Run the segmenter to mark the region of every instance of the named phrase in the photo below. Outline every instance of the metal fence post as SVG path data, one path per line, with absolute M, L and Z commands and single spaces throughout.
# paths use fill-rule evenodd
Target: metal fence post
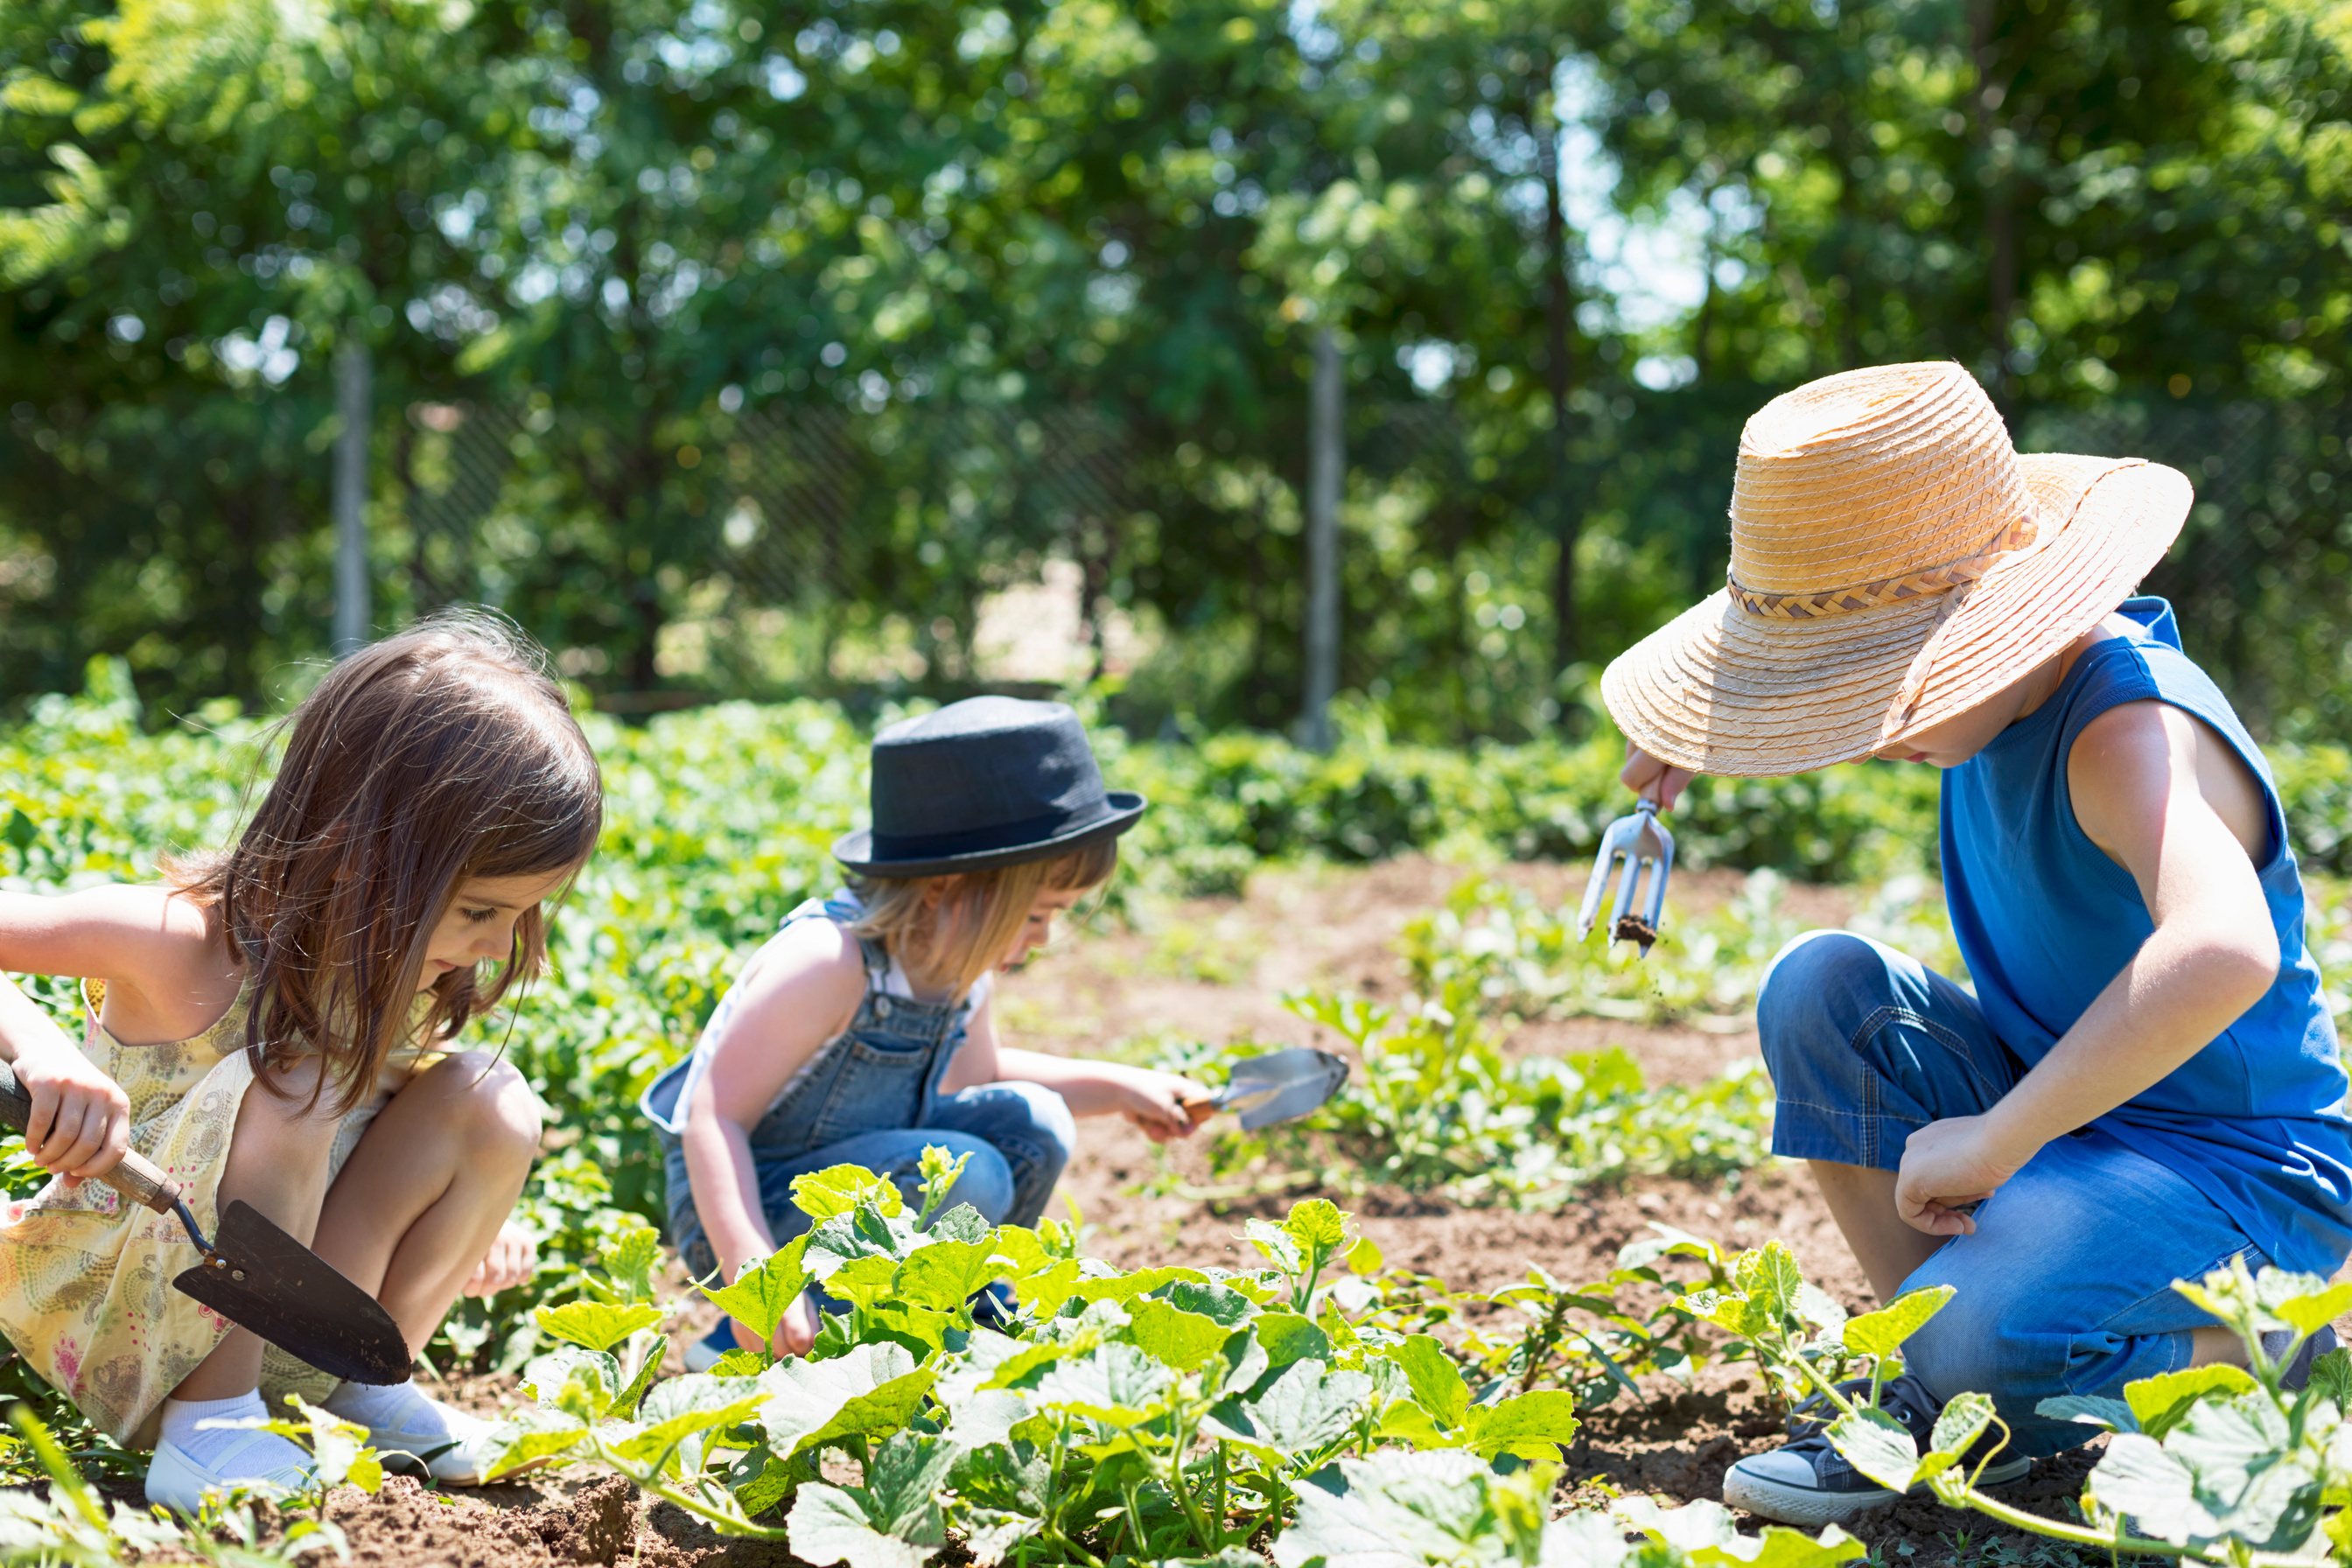
M 372 413 L 371 367 L 368 351 L 354 331 L 339 348 L 335 360 L 341 431 L 336 444 L 332 481 L 332 506 L 336 534 L 335 586 L 332 650 L 339 658 L 367 643 L 372 615 L 365 512 Z
M 1326 327 L 1315 338 L 1309 432 L 1310 444 L 1306 531 L 1307 590 L 1302 740 L 1311 750 L 1327 752 L 1333 742 L 1328 708 L 1338 686 L 1340 616 L 1338 516 L 1345 469 L 1343 418 L 1344 407 L 1339 352 L 1333 332 Z

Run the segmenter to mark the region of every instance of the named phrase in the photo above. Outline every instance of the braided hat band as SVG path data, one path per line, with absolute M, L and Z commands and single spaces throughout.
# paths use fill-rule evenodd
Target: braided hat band
M 1979 552 L 1960 560 L 1904 574 L 1815 593 L 1760 594 L 1746 588 L 1727 571 L 1727 591 L 1733 602 L 1750 615 L 1786 620 L 1804 620 L 1874 609 L 1947 592 L 1974 583 L 2008 553 L 2032 546 L 2041 530 L 2040 519 L 2030 510 L 2003 527 Z
M 2017 453 L 1991 401 L 1961 365 L 1945 363 L 1875 367 L 1824 378 L 1772 400 L 1742 433 L 1731 507 L 1731 567 L 1726 585 L 1611 662 L 1601 679 L 1602 700 L 1629 742 L 1675 766 L 1727 776 L 1776 776 L 1910 749 L 1913 739 L 1985 703 L 2098 626 L 2168 552 L 2194 500 L 2185 475 L 2141 459 Z

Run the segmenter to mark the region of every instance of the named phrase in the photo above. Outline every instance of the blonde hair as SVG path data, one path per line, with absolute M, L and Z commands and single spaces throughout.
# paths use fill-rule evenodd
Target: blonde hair
M 1108 880 L 1118 862 L 1117 838 L 1108 837 L 1056 857 L 949 876 L 915 879 L 859 878 L 854 882 L 865 913 L 848 928 L 858 935 L 881 941 L 908 971 L 950 985 L 959 997 L 1009 954 L 1037 897 L 1047 891 L 1090 889 Z M 933 906 L 926 897 L 934 884 L 945 884 L 944 896 Z M 942 918 L 951 910 L 965 917 L 951 922 Z

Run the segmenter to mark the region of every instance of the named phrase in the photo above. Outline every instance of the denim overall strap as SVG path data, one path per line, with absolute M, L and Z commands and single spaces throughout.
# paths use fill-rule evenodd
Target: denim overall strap
M 764 1157 L 794 1154 L 869 1132 L 902 1130 L 921 1125 L 938 1103 L 940 1081 L 961 1040 L 967 1008 L 962 999 L 931 1004 L 888 993 L 888 955 L 879 942 L 860 937 L 868 972 L 868 985 L 849 1025 L 793 1084 L 751 1132 L 751 1149 Z

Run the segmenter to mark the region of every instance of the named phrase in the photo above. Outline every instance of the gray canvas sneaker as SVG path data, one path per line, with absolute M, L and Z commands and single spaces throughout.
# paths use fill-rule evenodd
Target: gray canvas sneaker
M 1727 1472 L 1722 1491 L 1723 1503 L 1778 1522 L 1815 1530 L 1829 1522 L 1843 1522 L 1868 1509 L 1895 1500 L 1899 1494 L 1855 1470 L 1832 1445 L 1819 1417 L 1808 1417 L 1802 1406 L 1790 1425 L 1795 1439 L 1774 1451 L 1740 1459 Z M 1914 1377 L 1906 1374 L 1888 1382 L 1881 1390 L 1880 1406 L 1901 1421 L 1926 1451 L 1940 1405 Z M 2032 1460 L 2015 1457 L 1989 1465 L 1979 1480 L 1981 1485 L 2001 1485 L 2024 1478 Z M 1841 1394 L 1867 1395 L 1868 1378 L 1840 1384 Z M 1929 1489 L 1924 1481 L 1911 1488 L 1912 1495 L 1923 1495 Z

